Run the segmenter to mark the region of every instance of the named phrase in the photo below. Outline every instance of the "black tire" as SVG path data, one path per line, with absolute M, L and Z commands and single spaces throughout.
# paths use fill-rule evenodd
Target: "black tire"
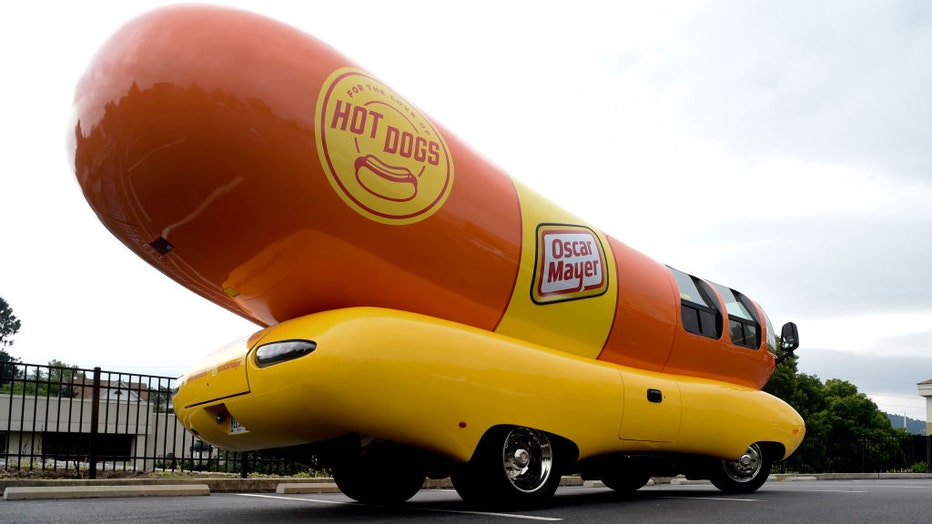
M 557 470 L 555 449 L 546 433 L 527 427 L 502 427 L 491 430 L 484 436 L 472 460 L 455 473 L 452 478 L 455 489 L 467 503 L 485 506 L 535 506 L 550 500 L 559 484 L 560 476 Z
M 710 478 L 713 485 L 723 492 L 737 494 L 746 494 L 755 492 L 765 483 L 769 476 L 772 461 L 763 451 L 759 444 L 755 443 L 751 445 L 743 455 L 736 461 L 722 460 L 713 468 Z
M 400 458 L 394 457 L 377 456 L 356 458 L 335 464 L 332 469 L 333 478 L 340 490 L 347 496 L 362 503 L 381 505 L 391 505 L 403 503 L 415 495 L 423 485 L 426 476 L 420 468 Z
M 648 473 L 638 470 L 628 470 L 603 474 L 602 479 L 603 484 L 618 493 L 623 494 L 629 494 L 634 492 L 646 485 L 650 478 Z

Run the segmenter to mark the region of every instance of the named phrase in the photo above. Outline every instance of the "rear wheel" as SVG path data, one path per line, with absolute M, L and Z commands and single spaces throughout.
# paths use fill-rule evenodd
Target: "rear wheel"
M 763 451 L 759 444 L 755 443 L 750 446 L 741 457 L 734 461 L 723 460 L 713 468 L 710 480 L 720 490 L 727 493 L 752 493 L 761 487 L 766 481 L 769 475 L 772 461 Z
M 544 432 L 526 427 L 493 428 L 482 440 L 473 459 L 453 475 L 453 485 L 465 501 L 476 504 L 515 505 L 526 505 L 540 503 L 550 499 L 558 486 L 560 477 L 556 470 L 555 453 L 549 437 Z
M 396 456 L 378 455 L 374 456 L 357 457 L 339 462 L 332 467 L 334 481 L 342 492 L 349 497 L 362 503 L 386 505 L 403 503 L 415 495 L 424 483 L 425 475 L 419 466 Z

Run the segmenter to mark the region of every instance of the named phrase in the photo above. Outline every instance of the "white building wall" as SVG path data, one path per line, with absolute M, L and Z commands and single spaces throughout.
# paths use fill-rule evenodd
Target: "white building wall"
M 0 454 L 23 455 L 42 455 L 42 434 L 46 432 L 67 433 L 90 433 L 92 400 L 49 397 L 18 397 L 0 396 L 0 428 L 7 428 L 7 449 L 0 449 Z M 101 400 L 98 427 L 98 433 L 125 434 L 134 435 L 132 453 L 139 457 L 155 457 L 137 462 L 137 469 L 151 470 L 167 456 L 174 456 L 179 464 L 182 457 L 190 457 L 189 447 L 197 439 L 186 430 L 172 413 L 156 412 L 153 406 L 145 402 L 122 402 Z
M 919 395 L 925 397 L 926 401 L 926 435 L 932 435 L 932 379 L 931 379 L 917 384 Z

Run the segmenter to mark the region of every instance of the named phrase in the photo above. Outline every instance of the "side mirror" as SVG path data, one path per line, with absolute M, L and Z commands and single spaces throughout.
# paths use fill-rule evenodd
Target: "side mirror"
M 776 358 L 775 365 L 778 365 L 791 356 L 793 356 L 794 352 L 799 346 L 798 327 L 792 322 L 787 322 L 782 328 L 780 345 L 783 353 Z
M 781 347 L 783 350 L 791 353 L 799 347 L 799 338 L 797 326 L 792 322 L 788 322 L 782 327 L 781 340 Z

